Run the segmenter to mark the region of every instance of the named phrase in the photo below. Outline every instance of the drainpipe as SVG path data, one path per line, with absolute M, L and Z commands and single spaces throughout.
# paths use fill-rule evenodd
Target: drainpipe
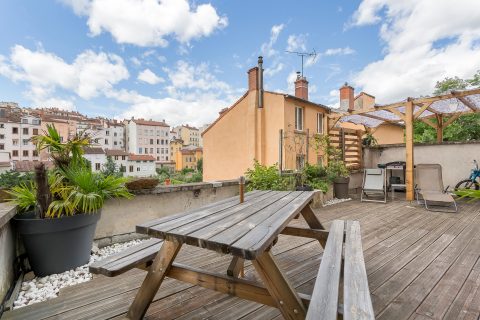
M 263 108 L 263 58 L 264 57 L 260 56 L 258 58 L 258 91 L 259 89 L 258 96 L 258 106 L 259 108 Z

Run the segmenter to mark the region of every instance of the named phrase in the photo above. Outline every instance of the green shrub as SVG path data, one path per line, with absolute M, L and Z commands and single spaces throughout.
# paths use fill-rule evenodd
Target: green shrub
M 328 191 L 329 182 L 327 176 L 327 168 L 321 165 L 311 165 L 307 163 L 303 169 L 302 173 L 302 177 L 304 181 L 304 184 L 311 186 L 312 188 L 321 190 L 324 192 Z
M 5 172 L 0 174 L 0 188 L 10 189 L 16 186 L 19 186 L 25 184 L 29 184 L 32 180 L 33 182 L 33 174 L 32 172 L 22 173 L 11 170 Z
M 247 191 L 258 190 L 288 190 L 291 186 L 291 178 L 284 177 L 280 174 L 276 165 L 266 166 L 259 164 L 256 159 L 254 162 L 254 167 L 247 170 L 245 174 L 249 182 L 247 186 Z

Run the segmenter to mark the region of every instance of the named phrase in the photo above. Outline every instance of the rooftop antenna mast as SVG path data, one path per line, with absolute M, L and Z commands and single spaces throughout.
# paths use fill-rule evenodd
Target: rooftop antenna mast
M 304 58 L 307 57 L 313 57 L 311 61 L 315 61 L 317 54 L 314 48 L 312 52 L 306 52 L 288 51 L 288 50 L 286 51 L 287 53 L 296 54 L 296 55 L 301 57 L 301 75 L 303 78 L 304 72 L 303 73 L 304 66 Z

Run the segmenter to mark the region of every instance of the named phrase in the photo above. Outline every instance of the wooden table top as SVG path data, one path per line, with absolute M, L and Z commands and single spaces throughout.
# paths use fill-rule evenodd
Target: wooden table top
M 137 226 L 136 231 L 154 237 L 170 240 L 176 240 L 187 244 L 209 249 L 224 253 L 229 253 L 247 259 L 252 260 L 268 248 L 283 229 L 312 199 L 314 192 L 294 191 L 253 191 L 245 194 L 245 203 L 239 203 L 239 197 L 235 196 L 206 206 L 178 214 L 154 220 Z

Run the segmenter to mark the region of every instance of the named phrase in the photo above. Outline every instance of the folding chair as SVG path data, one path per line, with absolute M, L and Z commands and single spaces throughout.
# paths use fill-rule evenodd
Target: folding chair
M 442 176 L 442 168 L 440 164 L 417 164 L 415 170 L 415 191 L 418 204 L 424 204 L 426 209 L 430 211 L 445 212 L 457 212 L 457 206 L 455 201 L 451 194 L 447 193 L 448 187 L 444 188 Z
M 365 169 L 364 172 L 363 183 L 361 197 L 361 201 L 374 202 L 381 202 L 386 203 L 387 199 L 387 193 L 386 176 L 385 169 L 379 169 Z M 369 198 L 373 196 L 383 196 L 383 200 L 375 199 L 363 199 L 365 198 Z

